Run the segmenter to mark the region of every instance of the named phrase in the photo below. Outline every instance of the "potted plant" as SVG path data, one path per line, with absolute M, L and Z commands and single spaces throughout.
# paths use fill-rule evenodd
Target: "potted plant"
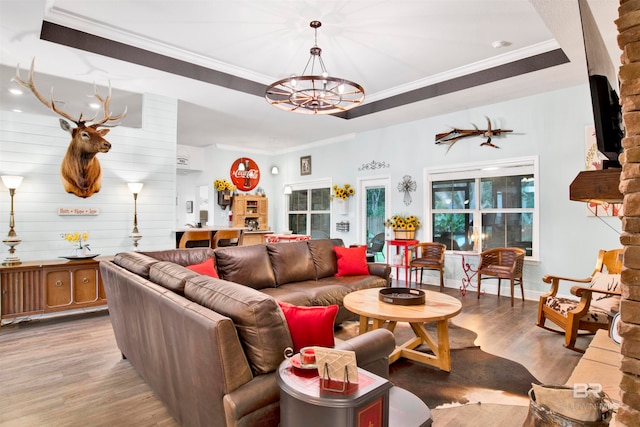
M 415 231 L 422 225 L 416 215 L 394 215 L 390 219 L 385 220 L 385 227 L 391 228 L 394 232 L 394 239 L 414 239 L 415 235 Z

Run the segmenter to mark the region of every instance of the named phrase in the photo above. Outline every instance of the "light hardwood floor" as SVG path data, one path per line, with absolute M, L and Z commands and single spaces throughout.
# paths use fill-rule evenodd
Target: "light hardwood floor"
M 114 338 L 107 311 L 102 311 L 44 320 L 35 320 L 3 326 L 0 330 L 0 425 L 4 427 L 54 426 L 177 426 L 176 422 L 126 360 L 122 360 Z M 474 291 L 462 297 L 457 289 L 446 288 L 445 292 L 459 298 L 463 304 L 462 313 L 451 320 L 454 324 L 472 330 L 478 334 L 476 342 L 484 351 L 519 362 L 543 383 L 561 384 L 566 381 L 581 355 L 562 347 L 563 336 L 549 332 L 535 326 L 537 302 L 516 300 L 515 307 L 510 307 L 509 298 L 485 294 L 478 300 Z M 452 411 L 443 416 L 438 410 L 435 426 L 475 426 L 479 420 L 462 411 Z M 522 425 L 522 419 L 500 422 L 502 427 Z M 578 346 L 587 347 L 591 337 L 578 338 Z M 474 408 L 478 411 L 491 411 L 491 406 Z M 433 291 L 437 287 L 424 286 Z

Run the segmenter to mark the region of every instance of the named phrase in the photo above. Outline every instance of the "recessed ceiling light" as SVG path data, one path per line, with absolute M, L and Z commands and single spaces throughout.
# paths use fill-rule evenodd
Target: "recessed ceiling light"
M 9 89 L 9 92 L 14 95 L 22 95 L 23 93 L 23 91 L 17 88 L 13 88 Z
M 503 40 L 497 40 L 493 42 L 492 43 L 492 47 L 496 49 L 498 49 L 504 47 L 510 46 L 513 43 Z
M 90 102 L 89 107 L 93 109 L 98 109 L 100 108 L 100 104 L 95 103 L 91 103 Z
M 12 111 L 18 113 L 22 113 L 23 111 L 19 109 L 12 109 Z

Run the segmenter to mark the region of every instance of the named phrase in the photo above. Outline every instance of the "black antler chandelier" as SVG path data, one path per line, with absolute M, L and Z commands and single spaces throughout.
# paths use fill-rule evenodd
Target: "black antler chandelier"
M 364 89 L 358 84 L 345 79 L 329 76 L 321 56 L 322 49 L 317 46 L 317 29 L 322 25 L 320 21 L 313 21 L 309 24 L 315 31 L 315 44 L 310 50 L 310 56 L 301 76 L 292 76 L 275 82 L 266 89 L 265 97 L 268 102 L 276 107 L 286 111 L 307 114 L 330 114 L 347 110 L 356 106 L 364 101 Z M 313 75 L 317 59 L 321 69 L 321 75 Z M 310 75 L 304 75 L 311 64 Z

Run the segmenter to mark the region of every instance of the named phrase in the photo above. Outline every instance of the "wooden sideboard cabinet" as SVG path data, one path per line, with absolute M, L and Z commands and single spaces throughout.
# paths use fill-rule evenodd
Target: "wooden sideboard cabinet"
M 69 261 L 60 260 L 27 262 L 16 266 L 0 266 L 0 319 L 20 317 L 102 305 L 106 305 L 106 298 L 100 274 L 99 264 L 100 259 Z
M 232 208 L 233 222 L 233 227 L 252 227 L 251 221 L 257 221 L 257 230 L 263 231 L 268 230 L 268 198 L 260 196 L 242 195 L 233 196 Z

